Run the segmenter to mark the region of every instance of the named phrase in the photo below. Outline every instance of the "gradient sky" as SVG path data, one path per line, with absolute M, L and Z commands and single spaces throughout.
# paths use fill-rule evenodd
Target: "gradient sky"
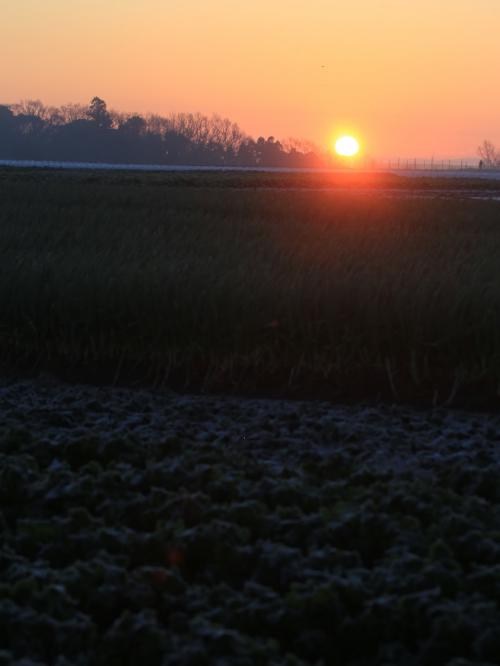
M 0 0 L 0 91 L 3 104 L 36 97 L 51 106 L 71 102 L 87 103 L 95 94 L 105 99 L 111 109 L 167 114 L 173 111 L 215 112 L 233 119 L 249 134 L 310 139 L 325 147 L 338 130 L 352 130 L 362 139 L 366 153 L 378 157 L 474 157 L 478 145 L 485 137 L 500 145 L 500 0 L 187 0 Z

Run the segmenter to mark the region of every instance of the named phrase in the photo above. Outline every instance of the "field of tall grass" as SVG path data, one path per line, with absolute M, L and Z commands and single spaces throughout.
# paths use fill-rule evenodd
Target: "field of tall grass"
M 376 192 L 372 194 L 297 189 L 259 180 L 234 183 L 218 175 L 180 176 L 174 181 L 167 175 L 98 175 L 6 170 L 0 173 L 0 361 L 6 370 L 28 372 L 49 371 L 67 377 L 76 376 L 109 381 L 138 381 L 193 389 L 331 396 L 340 399 L 385 399 L 440 404 L 491 404 L 498 400 L 500 372 L 500 202 L 451 199 L 386 198 Z

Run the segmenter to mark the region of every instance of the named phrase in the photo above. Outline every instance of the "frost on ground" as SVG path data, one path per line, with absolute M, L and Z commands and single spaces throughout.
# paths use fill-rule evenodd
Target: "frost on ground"
M 266 167 L 181 165 L 122 163 L 82 162 L 35 160 L 12 160 L 0 159 L 0 167 L 84 170 L 164 172 L 250 172 L 273 173 L 317 173 L 350 172 L 350 169 Z M 357 173 L 390 173 L 407 177 L 446 178 L 468 178 L 492 180 L 500 180 L 500 172 L 499 168 L 489 169 L 480 169 L 476 166 L 465 165 L 461 168 L 452 167 L 444 168 L 436 163 L 436 167 L 427 169 L 420 166 L 415 168 L 395 168 L 385 165 L 372 169 L 359 169 Z
M 197 664 L 453 665 L 500 663 L 500 417 L 439 410 L 423 412 L 401 407 L 333 406 L 327 403 L 277 401 L 151 393 L 146 391 L 66 385 L 40 380 L 4 383 L 0 390 L 0 664 L 192 665 Z

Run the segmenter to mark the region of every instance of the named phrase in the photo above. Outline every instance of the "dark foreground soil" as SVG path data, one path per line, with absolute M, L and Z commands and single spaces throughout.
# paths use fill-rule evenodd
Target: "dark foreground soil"
M 418 411 L 403 407 L 335 406 L 325 402 L 294 402 L 194 396 L 66 385 L 48 380 L 4 382 L 0 394 L 0 664 L 115 665 L 358 665 L 483 665 L 500 663 L 500 417 L 439 410 Z

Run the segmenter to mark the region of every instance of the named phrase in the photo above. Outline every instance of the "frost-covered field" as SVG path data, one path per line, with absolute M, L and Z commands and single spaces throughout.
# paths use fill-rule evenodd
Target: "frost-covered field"
M 152 172 L 227 172 L 231 171 L 240 172 L 248 172 L 303 173 L 327 172 L 330 170 L 263 167 L 207 166 L 138 164 L 75 162 L 40 161 L 30 160 L 0 160 L 0 167 L 10 166 L 14 167 L 25 168 L 88 170 L 143 171 Z
M 340 172 L 367 173 L 393 173 L 404 177 L 437 178 L 468 178 L 491 180 L 500 180 L 500 169 L 476 169 L 472 168 L 458 169 L 393 169 L 389 168 L 360 170 L 352 169 L 328 169 L 306 168 L 211 166 L 169 165 L 105 163 L 73 162 L 42 161 L 30 160 L 0 160 L 0 167 L 39 168 L 43 169 L 96 170 L 163 172 L 245 172 L 278 173 L 306 173 L 315 174 Z
M 45 379 L 4 383 L 0 390 L 1 439 L 0 478 L 0 663 L 46 664 L 159 665 L 221 664 L 458 665 L 500 663 L 500 416 L 436 410 L 418 411 L 403 407 L 335 406 L 325 402 L 294 402 L 179 395 L 132 390 L 69 385 Z

